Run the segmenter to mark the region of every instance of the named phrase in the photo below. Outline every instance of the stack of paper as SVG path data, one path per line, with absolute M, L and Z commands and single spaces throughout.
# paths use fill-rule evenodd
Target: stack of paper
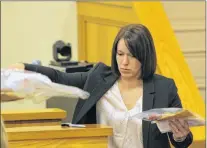
M 144 120 L 149 121 L 153 124 L 153 123 L 157 124 L 158 128 L 159 128 L 160 132 L 164 133 L 172 131 L 171 130 L 169 125 L 169 121 L 175 119 L 181 119 L 186 120 L 188 124 L 190 127 L 195 126 L 203 126 L 205 125 L 205 121 L 203 118 L 196 114 L 188 110 L 180 108 L 156 108 L 158 109 L 153 109 L 146 111 L 143 112 L 135 115 L 134 117 Z

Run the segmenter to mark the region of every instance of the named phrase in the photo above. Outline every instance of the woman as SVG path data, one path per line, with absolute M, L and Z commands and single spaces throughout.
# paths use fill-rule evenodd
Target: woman
M 144 26 L 140 24 L 136 25 L 128 25 L 122 28 L 117 35 L 114 42 L 112 52 L 112 67 L 109 67 L 102 63 L 99 63 L 88 72 L 78 73 L 65 73 L 46 67 L 27 64 L 16 64 L 11 67 L 20 68 L 41 73 L 49 77 L 54 82 L 78 87 L 89 92 L 90 96 L 88 100 L 79 100 L 76 107 L 73 118 L 73 123 L 77 124 L 105 124 L 113 127 L 113 136 L 109 137 L 109 148 L 166 148 L 170 147 L 168 136 L 173 146 L 177 148 L 187 148 L 192 142 L 192 135 L 189 129 L 187 122 L 180 119 L 177 119 L 170 121 L 170 125 L 172 132 L 162 135 L 156 125 L 148 122 L 142 121 L 136 118 L 129 118 L 132 116 L 140 112 L 154 108 L 173 107 L 182 107 L 180 99 L 178 95 L 176 86 L 173 80 L 159 75 L 155 75 L 156 63 L 156 56 L 155 49 L 152 37 L 148 29 Z

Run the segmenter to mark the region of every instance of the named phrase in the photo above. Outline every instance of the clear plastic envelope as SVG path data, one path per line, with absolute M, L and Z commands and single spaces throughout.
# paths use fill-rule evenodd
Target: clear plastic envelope
M 46 76 L 39 73 L 37 73 L 29 71 L 12 69 L 1 69 L 1 94 L 4 93 L 11 94 L 16 96 L 25 98 L 25 99 L 29 98 L 38 103 L 55 96 L 62 96 L 70 98 L 77 98 L 86 99 L 89 97 L 89 93 L 80 89 L 76 87 L 63 85 L 61 84 L 54 83 Z
M 144 111 L 133 116 L 134 117 L 147 121 L 151 122 L 153 124 L 157 124 L 158 128 L 159 128 L 160 132 L 164 133 L 172 131 L 171 130 L 169 124 L 169 120 L 176 119 L 183 119 L 187 121 L 189 126 L 191 127 L 194 126 L 205 126 L 205 120 L 197 114 L 185 109 L 181 108 L 155 108 L 157 109 L 153 109 L 145 111 Z

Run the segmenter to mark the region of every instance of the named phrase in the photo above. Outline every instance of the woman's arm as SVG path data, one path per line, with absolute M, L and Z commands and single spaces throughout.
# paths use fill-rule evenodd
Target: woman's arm
M 44 75 L 45 75 L 51 79 L 51 81 L 57 83 L 67 85 L 74 86 L 82 89 L 84 85 L 88 75 L 88 72 L 84 72 L 70 73 L 61 72 L 61 71 L 53 69 L 53 68 L 38 65 L 28 64 L 24 64 L 25 66 L 25 70 L 27 70 L 43 74 Z
M 44 75 L 50 78 L 52 82 L 58 83 L 61 84 L 73 86 L 83 89 L 85 83 L 90 72 L 91 72 L 96 68 L 98 64 L 91 69 L 90 71 L 86 72 L 68 73 L 62 72 L 58 70 L 53 69 L 53 68 L 37 65 L 22 63 L 16 63 L 18 64 L 11 65 L 9 68 L 15 69 L 13 68 L 20 69 L 24 69 L 30 71 L 36 72 Z
M 173 80 L 172 80 L 169 86 L 169 107 L 177 107 L 182 108 L 182 106 L 181 101 L 177 92 L 177 88 Z M 189 133 L 185 139 L 185 140 L 179 142 L 175 141 L 174 136 L 173 138 L 173 134 L 174 133 L 170 132 L 168 134 L 171 142 L 174 147 L 179 148 L 186 148 L 191 144 L 193 140 L 193 136 L 191 132 Z

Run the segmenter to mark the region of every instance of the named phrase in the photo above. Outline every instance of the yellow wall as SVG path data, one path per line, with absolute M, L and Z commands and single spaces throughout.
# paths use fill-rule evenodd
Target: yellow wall
M 35 59 L 40 59 L 45 66 L 52 58 L 52 45 L 55 41 L 60 39 L 72 43 L 73 52 L 73 59 L 77 61 L 77 25 L 76 6 L 76 2 L 5 2 L 1 2 L 1 32 L 1 63 L 2 67 L 6 67 L 13 63 L 20 62 L 30 62 Z M 34 104 L 29 101 L 25 101 L 18 103 L 5 103 L 1 106 L 6 109 L 39 108 L 44 108 L 46 103 L 38 104 Z
M 73 58 L 77 60 L 77 27 L 76 6 L 76 2 L 2 2 L 1 9 L 1 20 L 2 18 L 1 27 L 1 39 L 2 43 L 1 47 L 2 51 L 1 59 L 1 63 L 3 67 L 7 66 L 13 63 L 21 61 L 26 62 L 30 62 L 34 59 L 40 59 L 44 64 L 48 64 L 48 61 L 52 59 L 52 45 L 55 41 L 60 39 L 72 43 L 73 51 Z

